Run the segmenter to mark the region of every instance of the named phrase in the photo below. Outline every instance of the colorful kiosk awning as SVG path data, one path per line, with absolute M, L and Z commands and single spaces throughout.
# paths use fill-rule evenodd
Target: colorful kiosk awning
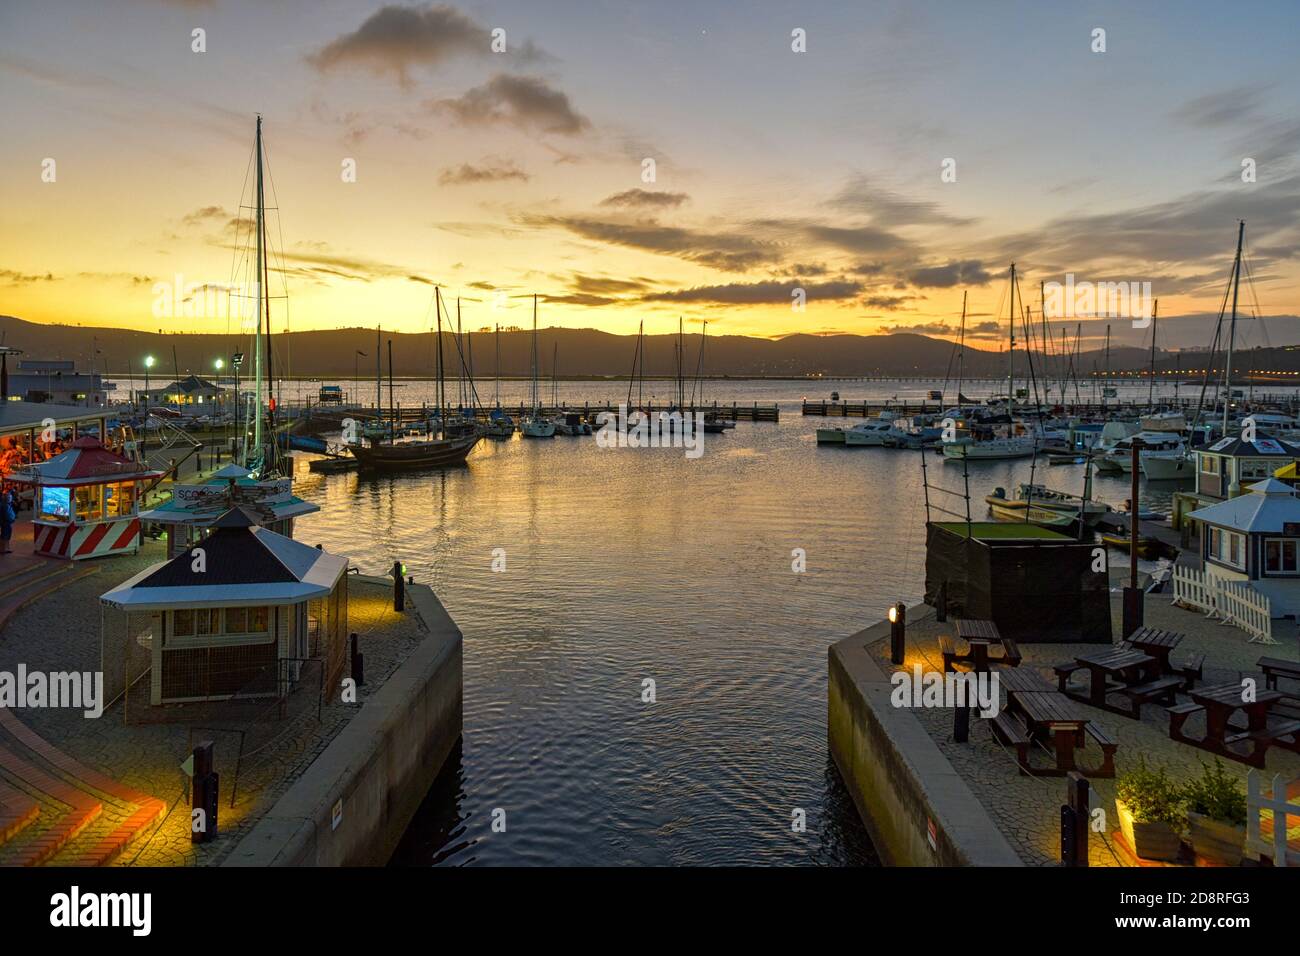
M 97 438 L 86 436 L 76 440 L 68 450 L 46 461 L 15 470 L 9 477 L 13 482 L 34 487 L 33 533 L 36 553 L 76 560 L 122 553 L 135 553 L 139 546 L 138 502 L 141 484 L 164 474 L 106 448 Z

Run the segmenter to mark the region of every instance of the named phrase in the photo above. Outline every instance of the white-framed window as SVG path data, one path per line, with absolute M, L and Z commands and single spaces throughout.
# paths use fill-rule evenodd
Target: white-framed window
M 1265 479 L 1271 476 L 1274 469 L 1272 464 L 1269 460 L 1253 459 L 1243 459 L 1238 461 L 1238 480 L 1257 479 Z
M 177 609 L 171 612 L 171 632 L 166 643 L 171 645 L 194 646 L 206 646 L 215 644 L 247 642 L 250 638 L 254 644 L 259 639 L 270 639 L 271 608 L 265 606 L 257 607 Z
M 1207 540 L 1207 558 L 1228 566 L 1243 570 L 1245 569 L 1245 536 L 1239 533 L 1211 527 Z
M 1198 455 L 1200 463 L 1200 471 L 1206 474 L 1213 475 L 1218 475 L 1220 472 L 1219 464 L 1220 460 L 1218 456 L 1203 454 Z
M 1289 575 L 1300 574 L 1300 566 L 1297 553 L 1297 540 L 1292 538 L 1266 538 L 1264 542 L 1264 572 L 1269 575 Z

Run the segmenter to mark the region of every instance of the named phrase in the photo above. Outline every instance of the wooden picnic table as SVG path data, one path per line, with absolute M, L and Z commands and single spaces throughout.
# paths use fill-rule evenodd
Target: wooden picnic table
M 990 620 L 957 618 L 953 620 L 957 638 L 967 641 L 968 653 L 951 655 L 951 660 L 969 662 L 975 672 L 990 672 L 991 666 L 1004 664 L 1014 667 L 1018 666 L 1021 658 L 1015 643 L 1002 638 L 995 622 Z M 989 650 L 994 644 L 1002 646 L 1002 655 L 997 657 L 990 656 Z
M 1135 631 L 1128 639 L 1128 643 L 1135 649 L 1149 655 L 1157 660 L 1162 674 L 1174 673 L 1170 660 L 1170 654 L 1183 641 L 1183 634 L 1162 629 L 1144 626 Z
M 1006 690 L 1008 694 L 1021 692 L 1054 691 L 1052 685 L 1037 671 L 1031 668 L 1022 668 L 998 671 L 999 687 Z
M 1130 648 L 1112 648 L 1106 650 L 1078 655 L 1073 663 L 1061 664 L 1054 668 L 1058 676 L 1060 691 L 1073 699 L 1134 719 L 1140 719 L 1142 704 L 1157 701 L 1169 705 L 1175 704 L 1177 691 L 1185 684 L 1185 678 L 1160 673 L 1158 660 L 1150 655 Z M 1090 676 L 1087 695 L 1069 687 L 1071 675 L 1078 669 L 1087 669 Z M 1107 701 L 1107 696 L 1116 691 L 1129 699 L 1128 707 L 1112 705 Z M 1118 683 L 1110 682 L 1113 676 Z
M 1231 682 L 1188 692 L 1194 703 L 1170 709 L 1170 738 L 1260 768 L 1264 767 L 1267 749 L 1274 744 L 1293 749 L 1300 748 L 1300 720 L 1289 720 L 1270 728 L 1268 724 L 1269 713 L 1274 704 L 1286 698 L 1282 692 L 1270 689 L 1256 689 L 1252 700 L 1246 700 L 1241 682 Z M 1205 710 L 1206 734 L 1199 740 L 1184 735 L 1182 728 L 1188 718 L 1201 709 Z M 1244 711 L 1247 723 L 1244 728 L 1231 722 L 1237 711 Z M 1252 749 L 1244 754 L 1233 749 L 1231 745 L 1248 741 Z
M 1040 771 L 1062 776 L 1078 768 L 1074 758 L 1075 744 L 1081 744 L 1089 719 L 1069 698 L 1055 690 L 1015 692 L 1010 699 L 1012 709 L 1024 716 L 1032 737 L 1037 739 L 1050 738 L 1055 755 L 1055 766 L 1052 771 Z

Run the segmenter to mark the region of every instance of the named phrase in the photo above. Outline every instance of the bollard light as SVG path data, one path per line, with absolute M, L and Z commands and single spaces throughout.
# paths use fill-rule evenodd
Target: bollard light
M 906 607 L 901 601 L 889 608 L 888 617 L 891 627 L 891 662 L 899 666 L 904 662 L 905 646 L 905 623 Z
M 397 612 L 404 612 L 404 592 L 405 588 L 404 567 L 401 562 L 395 562 L 390 572 L 393 578 L 394 584 L 394 610 Z

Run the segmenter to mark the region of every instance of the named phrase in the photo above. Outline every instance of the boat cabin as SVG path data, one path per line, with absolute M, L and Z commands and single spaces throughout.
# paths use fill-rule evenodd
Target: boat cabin
M 1277 469 L 1300 458 L 1300 446 L 1257 431 L 1254 441 L 1248 442 L 1238 435 L 1223 438 L 1214 444 L 1196 451 L 1196 493 L 1199 497 L 1220 500 L 1240 495 L 1245 486 L 1271 477 Z
M 1201 525 L 1200 546 L 1205 571 L 1218 577 L 1236 582 L 1245 582 L 1270 598 L 1275 617 L 1300 612 L 1300 500 L 1293 487 L 1273 478 L 1248 485 L 1247 493 L 1192 512 L 1187 518 Z

